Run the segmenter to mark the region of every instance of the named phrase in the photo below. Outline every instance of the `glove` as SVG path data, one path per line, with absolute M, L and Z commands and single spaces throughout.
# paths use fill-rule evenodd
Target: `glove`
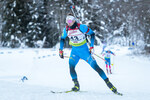
M 59 50 L 59 54 L 60 58 L 64 59 L 62 58 L 64 58 L 63 52 L 60 48 Z
M 94 47 L 90 47 L 89 50 L 91 54 L 94 49 Z

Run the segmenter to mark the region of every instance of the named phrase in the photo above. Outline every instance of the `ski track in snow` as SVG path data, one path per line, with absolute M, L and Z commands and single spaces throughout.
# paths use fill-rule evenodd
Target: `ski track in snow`
M 73 85 L 69 72 L 68 62 L 68 58 L 60 59 L 58 55 L 58 50 L 48 49 L 2 49 L 0 53 L 0 100 L 150 100 L 150 86 L 149 88 L 150 81 L 149 77 L 150 75 L 149 70 L 150 72 L 150 61 L 145 58 L 133 56 L 129 56 L 130 52 L 127 47 L 119 47 L 113 46 L 116 47 L 111 49 L 117 54 L 114 58 L 112 55 L 113 71 L 113 75 L 107 75 L 110 79 L 110 80 L 118 90 L 120 92 L 124 94 L 123 96 L 119 96 L 112 93 L 108 88 L 104 82 L 94 70 L 84 61 L 80 60 L 76 67 L 76 70 L 78 75 L 78 79 L 80 83 L 81 91 L 88 91 L 86 92 L 68 93 L 54 94 L 49 91 L 63 91 L 70 90 Z M 99 66 L 106 72 L 105 67 L 104 61 L 99 58 L 94 56 Z M 95 53 L 100 55 L 101 48 L 95 46 Z M 65 55 L 69 55 L 71 49 L 64 49 Z M 22 83 L 21 78 L 25 75 L 28 79 L 23 82 Z

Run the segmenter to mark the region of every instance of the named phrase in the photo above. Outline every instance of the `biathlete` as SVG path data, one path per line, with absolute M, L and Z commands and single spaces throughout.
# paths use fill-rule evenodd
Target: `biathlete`
M 115 56 L 115 55 L 111 50 L 106 50 L 102 55 L 106 57 L 104 57 L 105 59 L 106 69 L 107 73 L 111 72 L 109 73 L 112 74 L 111 67 L 111 54 Z M 109 69 L 108 67 L 109 65 Z
M 80 86 L 78 81 L 77 74 L 75 70 L 75 68 L 80 59 L 82 59 L 88 63 L 99 75 L 106 83 L 109 88 L 110 88 L 112 92 L 117 93 L 117 89 L 113 86 L 104 72 L 98 65 L 95 59 L 91 56 L 91 52 L 94 47 L 94 43 L 95 35 L 93 31 L 85 25 L 76 22 L 76 20 L 72 13 L 68 14 L 66 18 L 66 23 L 69 24 L 65 27 L 61 36 L 60 43 L 59 56 L 62 58 L 64 58 L 63 52 L 64 42 L 66 37 L 69 37 L 69 44 L 73 46 L 72 47 L 71 53 L 69 59 L 69 65 L 70 73 L 72 80 L 74 83 L 74 88 L 73 86 L 72 91 L 78 91 L 80 90 Z M 91 36 L 90 41 L 91 41 L 90 48 L 88 48 L 86 39 L 86 35 L 90 35 Z

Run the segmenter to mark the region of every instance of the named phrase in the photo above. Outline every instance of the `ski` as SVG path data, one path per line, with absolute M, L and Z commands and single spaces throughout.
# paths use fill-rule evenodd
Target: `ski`
M 51 93 L 57 94 L 61 93 L 65 93 L 78 92 L 88 92 L 86 91 L 74 91 L 71 90 L 67 91 L 51 91 Z M 124 95 L 121 93 L 117 92 L 114 94 L 122 96 Z
M 71 90 L 69 91 L 51 91 L 51 93 L 66 93 L 73 92 Z
M 64 93 L 77 92 L 87 92 L 85 91 L 74 91 L 71 90 L 67 91 L 52 91 L 50 92 L 56 94 L 59 93 Z
M 122 96 L 123 96 L 123 94 L 118 92 L 115 92 L 115 94 Z

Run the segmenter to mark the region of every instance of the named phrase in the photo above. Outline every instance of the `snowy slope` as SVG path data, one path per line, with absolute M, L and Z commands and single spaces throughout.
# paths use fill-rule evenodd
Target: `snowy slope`
M 123 47 L 113 46 L 112 50 L 116 53 L 116 57 L 112 57 L 113 69 L 113 75 L 107 75 L 112 83 L 117 87 L 118 91 L 122 92 L 125 96 L 119 96 L 112 93 L 105 84 L 103 80 L 99 76 L 84 60 L 80 60 L 76 68 L 81 88 L 81 90 L 87 92 L 76 93 L 58 94 L 54 94 L 50 93 L 51 90 L 56 91 L 61 91 L 70 90 L 73 85 L 69 72 L 68 62 L 68 58 L 60 59 L 58 55 L 58 50 L 48 49 L 1 49 L 0 54 L 0 100 L 94 100 L 150 100 L 150 86 L 149 88 L 150 80 L 149 78 L 150 74 L 149 72 L 150 68 L 150 62 L 147 58 L 141 57 L 129 56 L 130 52 L 127 47 Z M 104 61 L 97 57 L 95 57 L 100 67 L 105 71 L 105 66 Z M 100 55 L 101 49 L 100 47 L 95 47 L 95 53 Z M 64 49 L 65 55 L 69 55 L 70 51 L 69 49 Z M 28 79 L 23 82 L 22 83 L 21 78 L 25 75 Z

